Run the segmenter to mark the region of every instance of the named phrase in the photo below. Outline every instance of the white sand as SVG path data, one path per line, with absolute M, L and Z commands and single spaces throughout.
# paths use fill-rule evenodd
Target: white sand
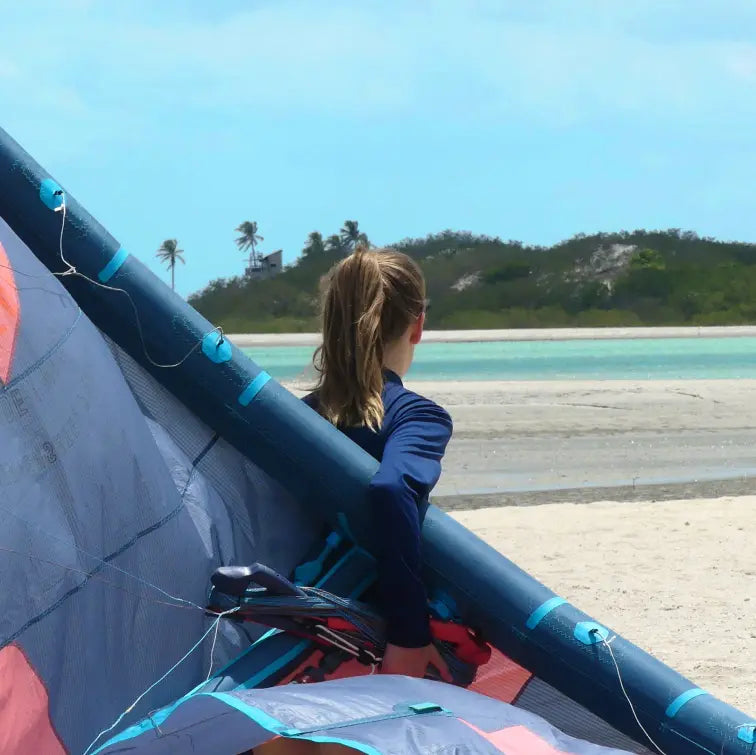
M 425 331 L 423 341 L 428 343 L 451 342 L 554 340 L 654 338 L 705 337 L 731 337 L 756 336 L 756 326 L 710 326 L 706 327 L 640 327 L 618 328 L 557 328 Z M 320 333 L 297 333 L 275 334 L 262 333 L 260 334 L 231 334 L 227 336 L 237 347 L 242 348 L 266 346 L 317 346 L 321 339 Z
M 752 528 L 756 513 L 756 496 L 749 497 L 634 503 L 549 504 L 524 508 L 511 507 L 491 508 L 455 513 L 457 519 L 561 596 L 666 663 L 714 695 L 752 715 L 756 713 L 756 553 Z

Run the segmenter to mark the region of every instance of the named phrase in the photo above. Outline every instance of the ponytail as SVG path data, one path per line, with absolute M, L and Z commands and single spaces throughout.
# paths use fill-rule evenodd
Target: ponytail
M 369 251 L 361 247 L 334 267 L 327 278 L 322 303 L 322 343 L 315 352 L 314 364 L 320 375 L 317 388 L 319 412 L 335 426 L 366 426 L 375 430 L 380 428 L 384 412 L 382 400 L 384 346 L 403 334 L 413 320 L 422 314 L 425 300 L 425 285 L 419 267 L 410 257 L 393 251 Z

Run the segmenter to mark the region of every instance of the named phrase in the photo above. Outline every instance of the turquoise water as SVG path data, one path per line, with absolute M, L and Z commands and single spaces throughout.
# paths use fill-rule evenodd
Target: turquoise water
M 756 337 L 710 338 L 681 338 L 550 341 L 528 341 L 420 344 L 416 352 L 416 357 L 407 379 L 422 380 L 504 380 L 637 379 L 756 378 Z M 313 347 L 283 346 L 245 349 L 246 353 L 277 380 L 314 379 L 311 364 Z

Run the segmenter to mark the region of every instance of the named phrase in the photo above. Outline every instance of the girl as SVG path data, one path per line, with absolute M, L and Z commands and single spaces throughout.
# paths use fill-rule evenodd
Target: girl
M 419 267 L 411 258 L 395 251 L 359 249 L 336 265 L 327 276 L 323 299 L 323 337 L 314 359 L 319 378 L 315 391 L 304 400 L 381 463 L 369 486 L 368 499 L 379 541 L 377 593 L 387 624 L 387 643 L 381 672 L 419 677 L 425 676 L 430 663 L 449 681 L 450 673 L 431 640 L 427 599 L 421 576 L 421 513 L 419 509 L 440 476 L 442 458 L 453 429 L 449 413 L 432 401 L 406 389 L 401 382 L 413 359 L 415 346 L 421 341 L 425 317 L 425 283 Z

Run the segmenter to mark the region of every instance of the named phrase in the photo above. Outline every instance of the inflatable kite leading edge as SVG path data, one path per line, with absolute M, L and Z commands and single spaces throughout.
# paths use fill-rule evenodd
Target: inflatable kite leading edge
M 344 598 L 358 599 L 370 584 L 371 531 L 362 501 L 377 463 L 276 382 L 125 249 L 4 132 L 0 131 L 0 515 L 0 564 L 5 580 L 0 617 L 0 746 L 1 752 L 174 751 L 203 743 L 214 752 L 242 752 L 274 735 L 341 741 L 333 729 L 352 728 L 352 745 L 364 752 L 413 752 L 409 742 L 443 742 L 469 731 L 482 752 L 530 751 L 511 744 L 514 729 L 539 738 L 538 752 L 650 752 L 743 755 L 756 752 L 756 724 L 559 597 L 431 504 L 423 528 L 426 574 L 436 618 L 471 628 L 495 649 L 468 690 L 435 682 L 384 677 L 344 678 L 366 673 L 333 663 L 319 645 L 279 627 L 266 632 L 255 621 L 218 620 L 217 639 L 186 655 L 213 624 L 205 612 L 210 577 L 220 566 L 258 563 Z M 573 567 L 586 581 L 600 567 L 588 555 Z M 322 684 L 285 685 L 314 667 Z M 389 750 L 382 721 L 402 721 Z M 364 716 L 348 701 L 360 699 Z M 290 711 L 301 703 L 301 722 Z

